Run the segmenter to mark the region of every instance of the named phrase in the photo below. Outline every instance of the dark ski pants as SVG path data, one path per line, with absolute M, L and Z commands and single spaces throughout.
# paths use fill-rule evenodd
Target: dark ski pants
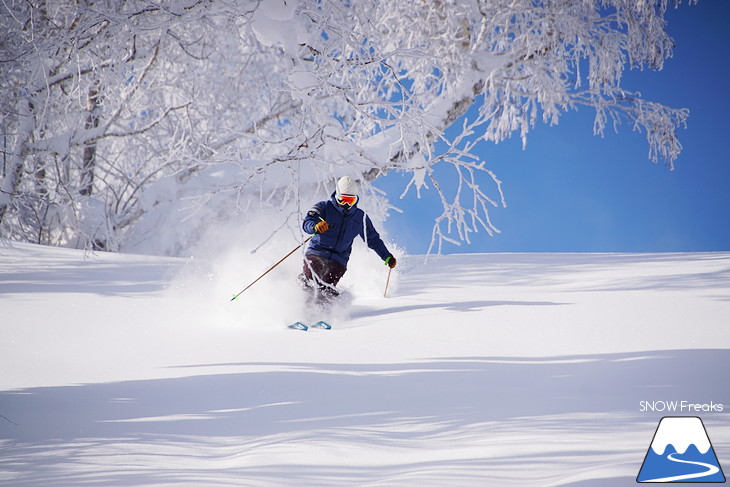
M 333 297 L 339 294 L 335 287 L 346 271 L 346 267 L 336 261 L 330 259 L 326 259 L 318 255 L 312 254 L 306 254 L 304 260 L 303 271 L 299 278 L 305 288 L 312 289 L 318 294 L 329 297 Z

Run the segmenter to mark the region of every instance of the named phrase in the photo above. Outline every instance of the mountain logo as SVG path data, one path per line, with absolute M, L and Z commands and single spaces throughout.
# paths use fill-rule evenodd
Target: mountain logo
M 644 460 L 636 481 L 640 483 L 650 482 L 655 483 L 683 482 L 698 483 L 722 483 L 726 480 L 703 423 L 699 417 L 664 417 L 660 421 Z

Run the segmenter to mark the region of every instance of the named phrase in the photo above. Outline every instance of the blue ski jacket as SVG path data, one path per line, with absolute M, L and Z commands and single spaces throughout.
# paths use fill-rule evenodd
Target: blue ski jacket
M 318 202 L 309 210 L 302 223 L 302 227 L 305 232 L 311 234 L 315 233 L 314 227 L 319 222 L 323 220 L 328 223 L 329 229 L 321 234 L 315 234 L 312 238 L 306 253 L 317 255 L 327 259 L 332 259 L 347 267 L 354 239 L 358 235 L 367 243 L 368 247 L 375 251 L 383 261 L 392 256 L 388 250 L 370 220 L 361 209 L 357 208 L 357 202 L 351 209 L 337 205 L 334 192 L 329 200 Z

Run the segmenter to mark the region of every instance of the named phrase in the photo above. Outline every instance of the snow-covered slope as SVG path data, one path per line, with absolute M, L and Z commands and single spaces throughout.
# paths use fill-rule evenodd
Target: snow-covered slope
M 507 254 L 401 258 L 387 298 L 382 296 L 387 272 L 372 254 L 359 247 L 343 284 L 347 306 L 328 315 L 336 327 L 330 332 L 296 332 L 284 325 L 308 314 L 293 279 L 301 264 L 296 254 L 233 303 L 229 298 L 284 254 L 281 249 L 265 249 L 253 255 L 226 254 L 204 262 L 141 256 L 98 254 L 7 243 L 0 246 L 0 486 L 148 485 L 249 486 L 632 485 L 661 416 L 701 415 L 722 466 L 730 463 L 730 253 L 684 254 Z M 701 406 L 674 411 L 662 410 L 669 401 Z M 723 411 L 702 409 L 710 404 L 723 404 Z

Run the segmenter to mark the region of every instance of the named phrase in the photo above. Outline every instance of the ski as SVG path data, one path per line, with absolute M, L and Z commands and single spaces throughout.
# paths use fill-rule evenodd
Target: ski
M 302 331 L 306 331 L 310 329 L 324 330 L 328 330 L 332 329 L 332 325 L 323 320 L 321 320 L 309 326 L 304 323 L 300 321 L 288 325 L 288 329 L 289 328 Z
M 312 325 L 311 324 L 311 328 L 318 329 L 329 330 L 333 327 L 328 323 L 325 321 L 321 320 L 316 323 Z

